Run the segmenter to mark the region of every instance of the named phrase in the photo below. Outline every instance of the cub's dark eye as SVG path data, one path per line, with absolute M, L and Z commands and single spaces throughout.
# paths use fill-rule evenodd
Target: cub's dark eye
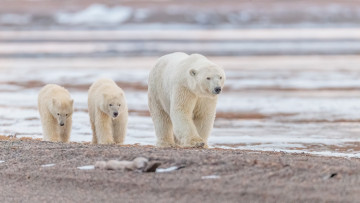
M 208 77 L 205 79 L 209 80 L 212 78 Z
M 65 115 L 68 116 L 68 114 Z
M 58 116 L 61 114 L 57 113 Z
M 109 106 L 112 106 L 112 104 L 109 104 Z
M 221 79 L 222 79 L 221 75 L 220 78 Z
M 118 104 L 118 106 L 121 106 L 121 104 Z

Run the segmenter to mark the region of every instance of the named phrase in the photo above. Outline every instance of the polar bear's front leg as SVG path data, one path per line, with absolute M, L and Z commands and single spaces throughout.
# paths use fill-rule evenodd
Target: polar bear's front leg
M 180 142 L 182 146 L 187 147 L 204 147 L 205 143 L 203 139 L 199 135 L 192 119 L 193 114 L 193 110 L 195 106 L 196 102 L 196 98 L 191 97 L 182 95 L 176 95 L 173 99 L 171 104 L 170 115 L 174 128 L 174 132 L 176 137 Z
M 193 120 L 196 127 L 199 135 L 205 142 L 205 148 L 209 147 L 208 146 L 207 144 L 209 135 L 210 135 L 214 123 L 216 111 L 216 106 L 217 100 L 210 100 L 207 98 L 203 99 L 201 99 L 197 102 L 197 106 L 195 107 L 194 116 Z
M 101 111 L 100 110 L 96 112 L 95 117 L 95 128 L 98 144 L 113 144 L 114 142 L 113 136 L 112 131 L 113 133 L 112 126 L 112 121 L 110 117 Z
M 92 144 L 98 144 L 98 142 L 96 132 L 94 121 L 93 122 L 91 118 L 90 120 L 91 127 L 92 133 Z
M 156 146 L 165 148 L 168 147 L 175 147 L 176 145 L 174 139 L 173 131 L 173 127 L 169 116 L 159 105 L 159 104 L 154 101 L 149 94 L 149 98 L 148 102 L 151 115 L 154 125 L 157 141 Z
M 128 117 L 127 112 L 123 112 L 120 116 L 120 117 L 114 120 L 113 121 L 113 134 L 114 142 L 118 144 L 123 144 L 126 135 L 127 127 Z M 122 115 L 123 114 L 125 115 Z

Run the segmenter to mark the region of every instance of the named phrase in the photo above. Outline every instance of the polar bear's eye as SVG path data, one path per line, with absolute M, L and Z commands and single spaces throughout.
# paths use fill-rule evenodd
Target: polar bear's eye
M 222 79 L 221 75 L 220 78 L 221 79 Z
M 61 114 L 57 113 L 58 116 Z
M 118 106 L 121 106 L 121 104 L 118 104 Z
M 68 114 L 65 115 L 68 116 Z
M 112 106 L 112 104 L 109 104 L 109 106 Z
M 208 77 L 205 79 L 209 80 L 212 78 Z

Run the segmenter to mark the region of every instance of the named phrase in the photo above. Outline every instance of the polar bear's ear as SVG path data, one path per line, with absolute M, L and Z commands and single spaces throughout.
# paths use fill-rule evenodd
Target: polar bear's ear
M 109 97 L 109 95 L 105 93 L 103 94 L 102 95 L 103 101 L 107 101 Z
M 56 105 L 56 101 L 57 102 L 55 98 L 52 98 L 52 104 L 55 105 Z
M 196 70 L 192 69 L 191 68 L 189 72 L 191 76 L 195 76 L 197 74 Z
M 73 106 L 74 100 L 72 99 L 70 100 L 71 106 Z

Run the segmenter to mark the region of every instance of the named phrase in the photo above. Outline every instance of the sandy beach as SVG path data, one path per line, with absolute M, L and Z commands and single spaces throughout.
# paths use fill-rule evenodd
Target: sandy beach
M 0 177 L 1 202 L 98 202 L 102 201 L 111 202 L 217 202 L 221 201 L 232 202 L 355 202 L 359 199 L 360 171 L 360 160 L 343 158 L 313 156 L 305 154 L 296 154 L 235 150 L 213 149 L 159 149 L 149 146 L 127 146 L 79 144 L 75 143 L 67 144 L 44 142 L 26 139 L 20 140 L 15 139 L 0 142 Z M 95 169 L 83 170 L 76 168 L 83 166 L 94 165 L 96 161 L 107 160 L 131 160 L 140 156 L 162 163 L 159 168 L 167 168 L 173 166 L 183 166 L 178 170 L 161 173 L 142 173 L 131 171 L 119 171 Z

